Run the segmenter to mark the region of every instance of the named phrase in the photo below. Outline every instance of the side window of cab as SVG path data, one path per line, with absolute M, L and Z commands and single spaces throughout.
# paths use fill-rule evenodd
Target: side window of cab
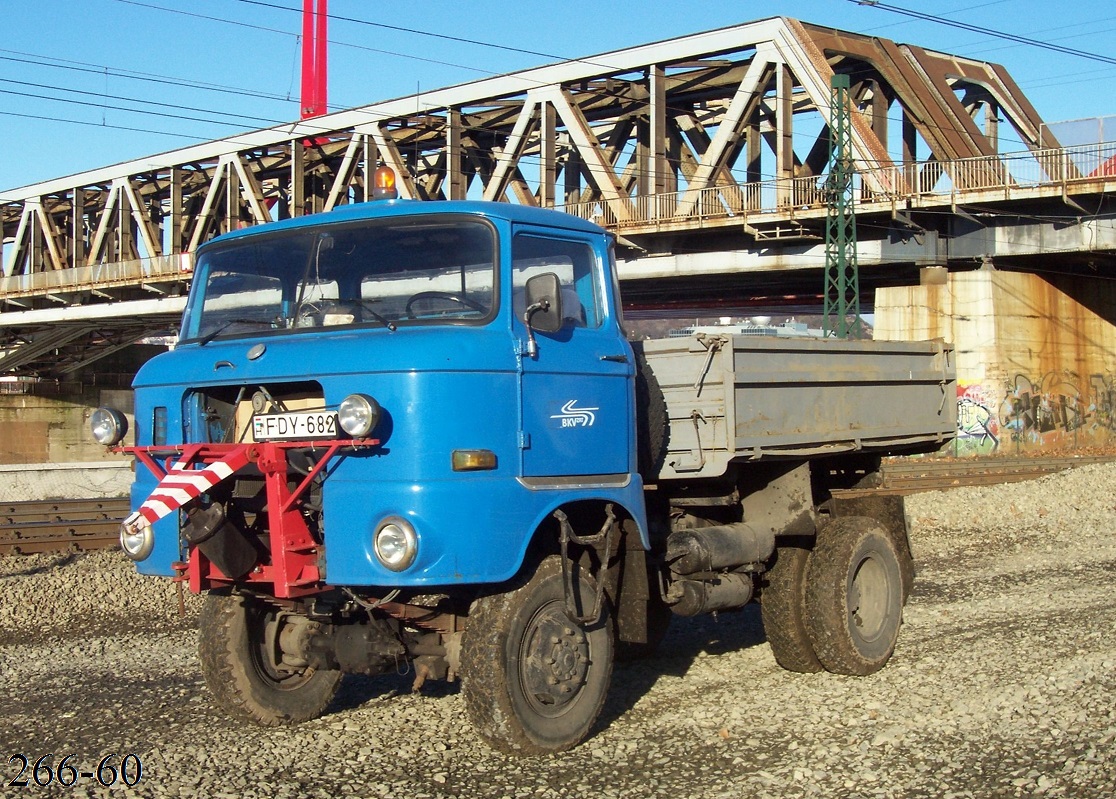
M 561 298 L 564 326 L 598 328 L 602 322 L 598 263 L 593 248 L 586 242 L 529 234 L 519 234 L 514 237 L 512 246 L 513 308 L 517 318 L 521 319 L 525 307 L 524 288 L 528 279 L 536 275 L 551 272 L 557 275 L 561 288 Z

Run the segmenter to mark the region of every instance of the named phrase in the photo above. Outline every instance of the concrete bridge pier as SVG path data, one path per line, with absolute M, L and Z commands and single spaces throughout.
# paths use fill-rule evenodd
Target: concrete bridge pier
M 940 338 L 955 344 L 958 375 L 958 437 L 952 448 L 958 455 L 1020 454 L 1116 446 L 1116 281 L 1104 278 L 999 271 L 988 262 L 980 270 L 948 273 L 938 266 L 922 272 L 922 285 L 877 289 L 875 301 L 875 335 L 876 339 L 909 340 Z

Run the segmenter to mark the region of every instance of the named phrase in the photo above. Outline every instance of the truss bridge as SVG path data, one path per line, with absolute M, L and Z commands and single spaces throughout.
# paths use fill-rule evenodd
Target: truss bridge
M 817 297 L 822 289 L 831 77 L 848 74 L 855 106 L 852 123 L 863 289 L 917 283 L 923 267 L 1032 269 L 1041 257 L 1043 269 L 1085 274 L 1115 267 L 1116 229 L 1110 195 L 1116 188 L 1116 142 L 1065 146 L 1055 139 L 1003 66 L 778 17 L 376 103 L 0 193 L 3 271 L 0 281 L 0 372 L 52 376 L 78 373 L 103 356 L 146 337 L 171 331 L 183 305 L 196 247 L 222 232 L 368 200 L 371 173 L 381 162 L 395 168 L 402 196 L 419 200 L 485 199 L 557 208 L 600 223 L 619 236 L 626 299 L 639 308 L 662 308 L 719 301 L 740 306 L 774 296 Z

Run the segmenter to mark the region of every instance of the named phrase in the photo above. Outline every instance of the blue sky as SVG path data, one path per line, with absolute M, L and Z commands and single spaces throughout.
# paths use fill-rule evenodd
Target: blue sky
M 300 0 L 0 0 L 4 26 L 0 53 L 0 190 L 19 187 L 298 118 Z M 330 20 L 330 108 L 338 110 L 536 66 L 555 60 L 589 55 L 778 15 L 1003 63 L 1047 122 L 1116 114 L 1116 66 L 961 30 L 845 0 L 792 0 L 776 4 L 729 0 L 613 2 L 506 0 L 424 0 L 418 3 L 329 0 L 330 14 L 406 28 L 411 32 L 339 20 Z M 892 5 L 1109 57 L 1116 38 L 1116 6 L 1098 0 L 1052 3 L 1048 0 L 956 0 L 952 2 L 888 1 Z M 503 46 L 499 48 L 422 35 L 419 31 Z M 160 116 L 119 109 L 142 108 Z

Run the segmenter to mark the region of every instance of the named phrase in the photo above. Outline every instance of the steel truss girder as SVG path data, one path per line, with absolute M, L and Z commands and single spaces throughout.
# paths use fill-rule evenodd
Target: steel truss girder
M 1004 116 L 1030 146 L 1037 147 L 1040 118 L 1000 66 L 779 17 L 754 23 L 485 80 L 409 98 L 372 105 L 177 151 L 152 159 L 45 183 L 0 195 L 6 275 L 30 274 L 190 251 L 221 231 L 365 200 L 368 171 L 381 161 L 398 169 L 403 195 L 419 199 L 480 197 L 547 206 L 578 201 L 603 203 L 605 222 L 625 220 L 642 196 L 684 190 L 670 214 L 694 212 L 700 190 L 724 186 L 729 203 L 744 196 L 744 187 L 763 178 L 817 174 L 828 131 L 828 84 L 835 71 L 857 76 L 852 92 L 867 108 L 852 119 L 854 156 L 861 171 L 890 162 L 885 118 L 900 110 L 928 151 L 922 155 L 940 162 L 996 153 L 996 130 L 980 130 L 973 118 L 980 107 Z M 803 157 L 793 136 L 795 116 L 809 113 L 822 117 L 822 132 Z M 775 164 L 760 169 L 765 151 Z M 780 201 L 792 203 L 797 199 L 784 191 Z
M 129 321 L 114 319 L 95 324 L 89 323 L 75 323 L 0 330 L 0 372 L 55 378 L 64 378 L 86 368 L 96 362 L 157 333 L 171 333 L 174 328 L 174 321 L 166 320 L 160 325 L 157 320 Z

